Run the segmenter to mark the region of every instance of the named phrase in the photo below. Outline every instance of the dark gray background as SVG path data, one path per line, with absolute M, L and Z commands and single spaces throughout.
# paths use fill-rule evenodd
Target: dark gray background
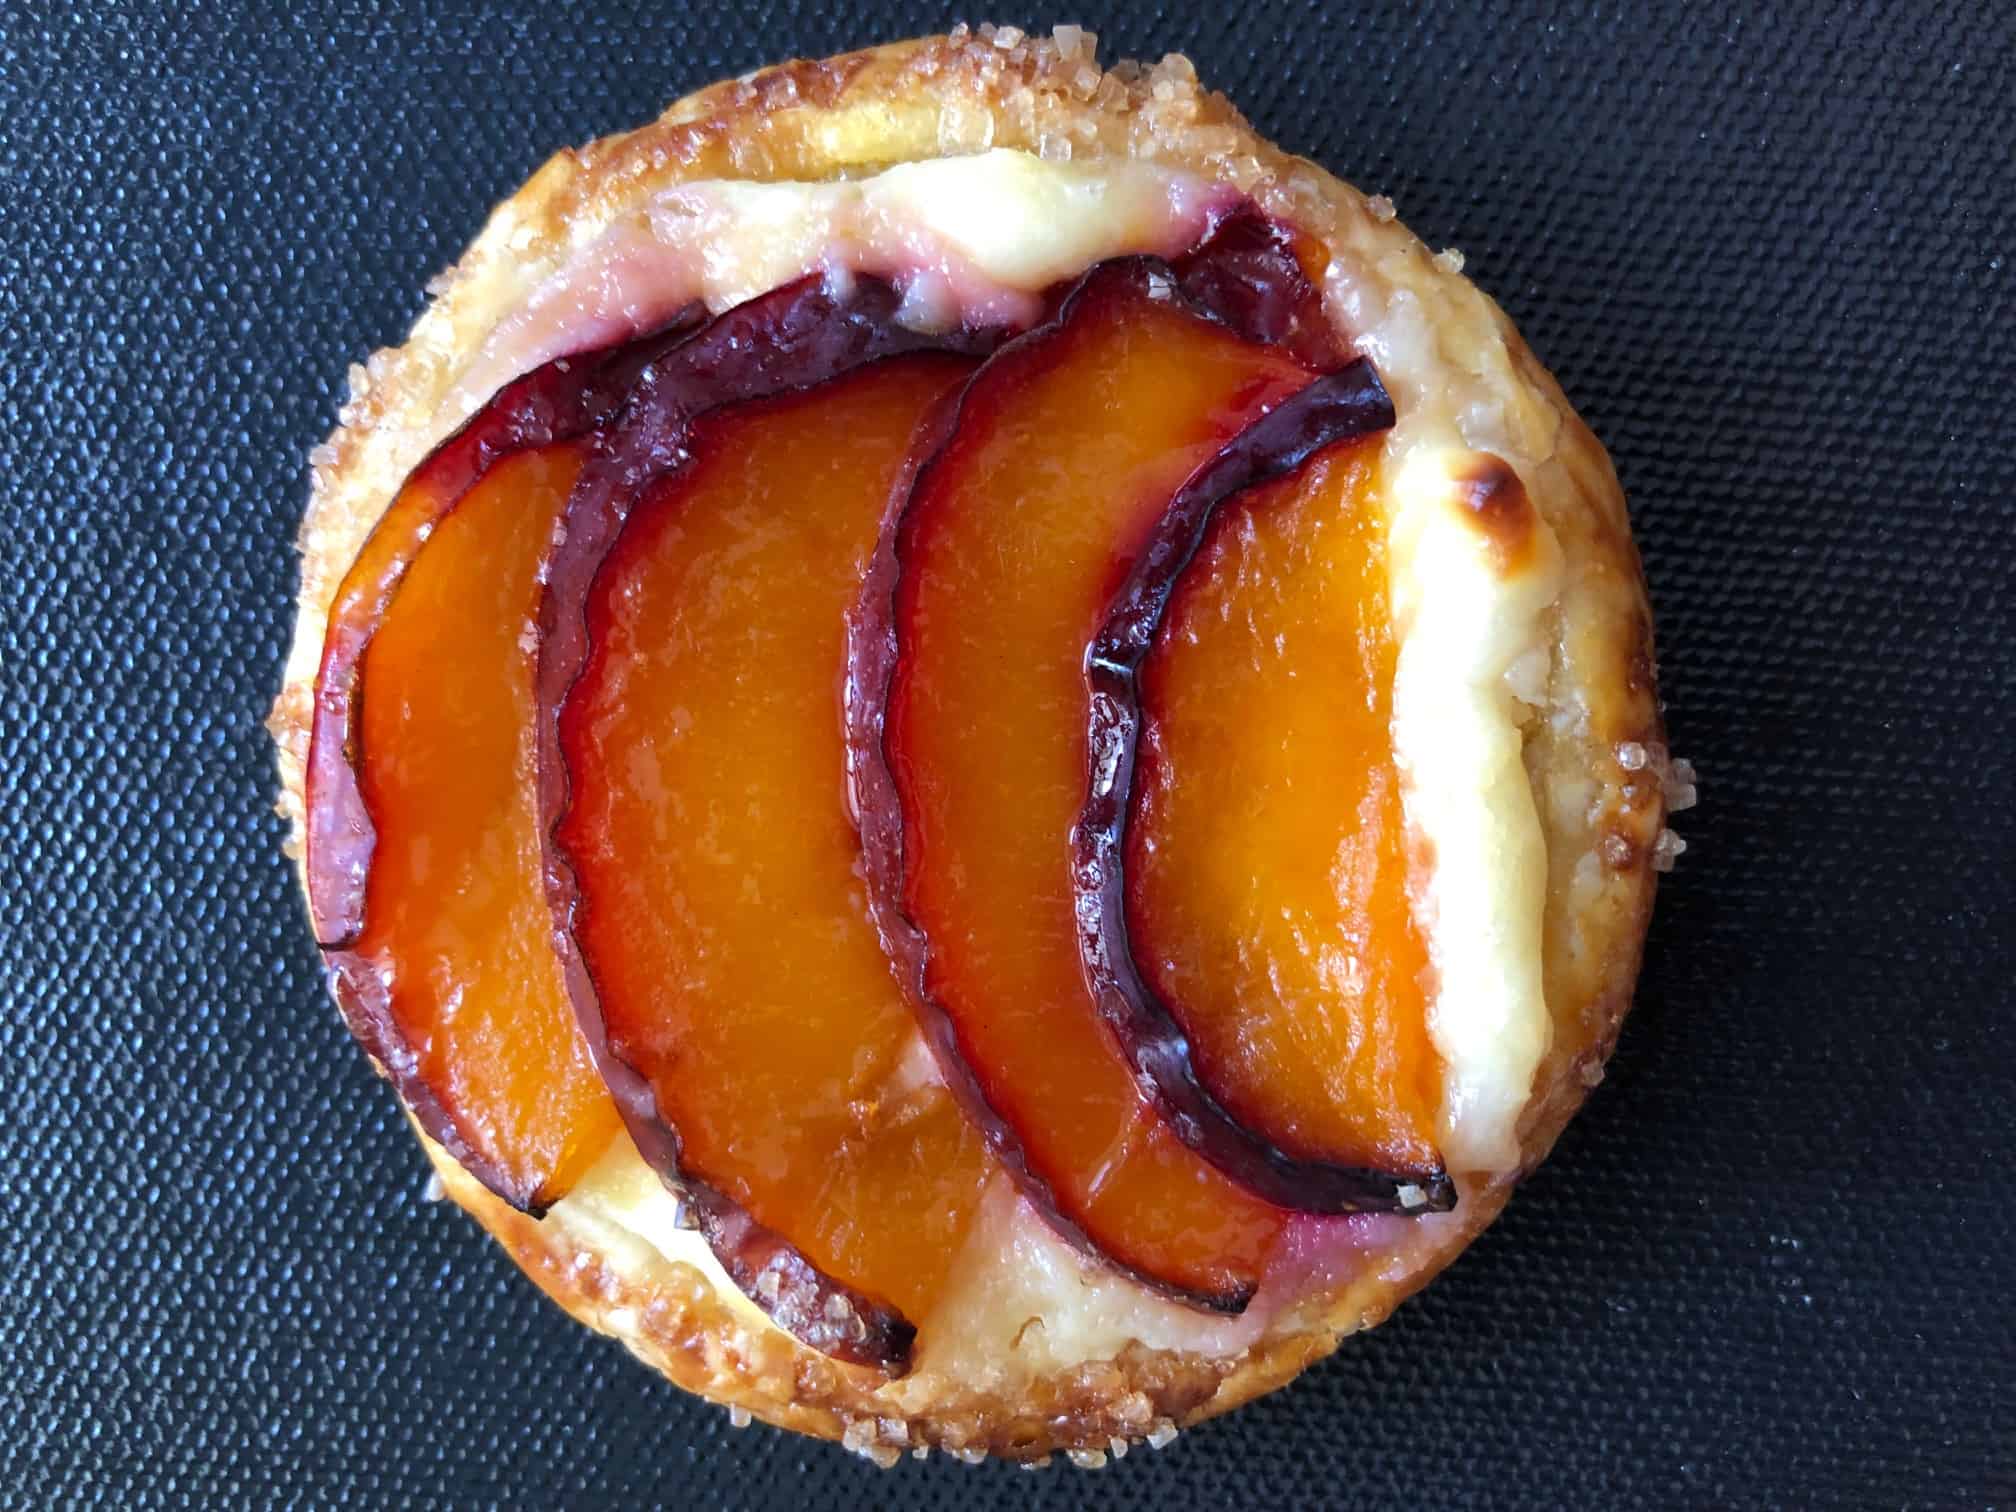
M 1273 136 L 1397 203 L 1430 243 L 1459 245 L 1617 455 L 1654 582 L 1673 737 L 1705 782 L 1653 929 L 1638 1006 L 1607 1083 L 1506 1219 L 1425 1296 L 1285 1394 L 1096 1476 L 910 1464 L 884 1477 L 837 1450 L 725 1422 L 562 1318 L 464 1220 L 421 1201 L 422 1159 L 327 1003 L 280 843 L 263 717 L 284 654 L 306 451 L 331 426 L 348 362 L 403 335 L 427 280 L 552 148 L 642 121 L 687 88 L 755 64 L 938 28 L 955 17 L 917 5 L 515 6 L 368 3 L 0 10 L 0 961 L 0 1499 L 13 1505 L 554 1504 L 1117 1506 L 1981 1505 L 2016 1499 L 2010 878 L 2011 550 L 2012 24 L 2007 6 L 1637 6 L 1214 4 L 1077 8 L 1112 53 L 1183 48 Z

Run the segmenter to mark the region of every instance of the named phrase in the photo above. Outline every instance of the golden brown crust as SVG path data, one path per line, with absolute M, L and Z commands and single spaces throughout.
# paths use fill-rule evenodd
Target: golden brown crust
M 832 179 L 907 161 L 1008 145 L 1051 156 L 1152 158 L 1237 187 L 1324 242 L 1332 252 L 1331 311 L 1347 329 L 1363 321 L 1353 297 L 1416 301 L 1448 372 L 1489 392 L 1497 405 L 1492 447 L 1518 463 L 1526 494 L 1561 544 L 1569 579 L 1554 614 L 1554 679 L 1525 749 L 1550 858 L 1543 969 L 1555 1036 L 1520 1126 L 1524 1170 L 1538 1165 L 1601 1072 L 1629 1003 L 1653 891 L 1652 852 L 1665 815 L 1649 609 L 1618 483 L 1607 456 L 1497 307 L 1394 220 L 1391 209 L 1261 140 L 1222 96 L 1202 92 L 1185 60 L 1102 71 L 1070 28 L 1040 41 L 990 29 L 774 68 L 688 96 L 647 127 L 557 155 L 494 214 L 405 344 L 356 370 L 339 429 L 314 456 L 314 491 L 301 532 L 302 580 L 296 643 L 271 722 L 297 855 L 312 679 L 331 594 L 403 475 L 485 395 L 461 392 L 489 335 L 577 250 L 668 186 L 701 178 Z M 1087 1463 L 1113 1446 L 1209 1417 L 1287 1381 L 1353 1330 L 1379 1322 L 1495 1218 L 1511 1181 L 1472 1184 L 1430 1253 L 1400 1280 L 1360 1280 L 1302 1325 L 1227 1361 L 1143 1348 L 1036 1383 L 1008 1401 L 970 1392 L 892 1410 L 874 1375 L 817 1357 L 775 1330 L 752 1330 L 696 1270 L 658 1258 L 590 1252 L 559 1225 L 538 1223 L 502 1204 L 430 1144 L 447 1192 L 489 1230 L 543 1289 L 578 1319 L 615 1336 L 680 1386 L 785 1427 L 840 1440 L 883 1461 L 920 1444 L 1031 1460 L 1064 1449 Z M 1651 749 L 1650 762 L 1627 770 L 1616 753 L 1628 742 Z

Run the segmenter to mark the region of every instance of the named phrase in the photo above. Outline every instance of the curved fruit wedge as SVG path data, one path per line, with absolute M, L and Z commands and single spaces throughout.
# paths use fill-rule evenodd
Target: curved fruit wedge
M 915 1319 L 934 1304 L 994 1166 L 978 1133 L 936 1079 L 917 1079 L 916 1028 L 869 923 L 846 799 L 838 688 L 846 619 L 918 421 L 972 372 L 971 359 L 920 354 L 875 364 L 803 393 L 715 412 L 693 423 L 686 445 L 692 459 L 636 504 L 595 580 L 586 606 L 590 653 L 559 720 L 574 799 L 555 836 L 579 883 L 574 929 L 613 1059 L 637 1074 L 636 1102 L 687 1179 L 703 1182 L 791 1241 L 817 1269 Z M 826 1304 L 836 1331 L 859 1348 L 870 1326 L 852 1307 Z
M 685 1201 L 730 1278 L 781 1325 L 815 1348 L 842 1360 L 895 1371 L 906 1367 L 914 1329 L 891 1304 L 828 1273 L 791 1237 L 766 1224 L 710 1173 L 686 1166 L 678 1136 L 659 1109 L 651 1080 L 625 1059 L 626 1050 L 648 1060 L 654 1046 L 624 1037 L 648 1012 L 633 1005 L 626 976 L 615 983 L 625 994 L 616 1039 L 575 929 L 589 923 L 569 847 L 590 838 L 599 809 L 569 828 L 573 781 L 632 784 L 668 818 L 699 795 L 669 791 L 654 769 L 660 755 L 648 739 L 611 757 L 621 768 L 597 771 L 585 760 L 571 772 L 561 731 L 561 708 L 590 660 L 589 609 L 597 574 L 634 506 L 690 460 L 695 420 L 727 406 L 776 397 L 823 384 L 887 358 L 926 351 L 986 351 L 1001 333 L 964 329 L 940 336 L 921 335 L 896 323 L 901 296 L 886 282 L 862 278 L 840 287 L 813 276 L 759 297 L 720 316 L 643 373 L 618 423 L 601 436 L 563 515 L 540 614 L 537 743 L 548 891 L 569 991 L 590 1051 L 640 1152 Z M 606 970 L 649 955 L 645 935 L 666 925 L 631 899 L 609 909 L 633 936 L 597 935 L 597 963 Z M 744 1138 L 759 1138 L 750 1110 L 737 1103 L 719 1110 L 720 1125 L 707 1128 L 710 1152 L 731 1139 L 728 1129 L 739 1121 Z M 781 447 L 773 462 L 809 481 L 822 465 L 819 456 Z M 809 1242 L 846 1255 L 847 1235 L 814 1233 Z M 835 697 L 842 667 L 836 648 L 822 673 Z M 825 787 L 838 807 L 844 766 L 836 762 Z M 777 1207 L 798 1215 L 800 1195 L 788 1182 Z M 712 846 L 733 840 L 702 828 L 691 838 Z M 768 1047 L 783 1068 L 793 1065 L 787 1042 Z M 796 733 L 779 726 L 760 738 L 782 744 Z M 770 583 L 780 595 L 800 592 L 799 584 Z M 879 1176 L 865 1167 L 850 1174 L 872 1184 Z M 825 718 L 836 725 L 840 716 L 829 700 Z M 598 892 L 612 874 L 598 867 Z M 645 863 L 632 844 L 628 865 Z
M 1306 391 L 1241 437 L 1250 459 L 1228 453 L 1185 488 L 1091 647 L 1093 789 L 1077 837 L 1087 975 L 1144 1042 L 1163 1036 L 1165 1067 L 1183 1066 L 1241 1122 L 1293 1157 L 1359 1168 L 1359 1206 L 1400 1210 L 1448 1208 L 1455 1195 L 1434 1147 L 1442 1068 L 1427 1035 L 1427 954 L 1409 905 L 1406 831 L 1390 728 L 1394 648 L 1388 617 L 1383 534 L 1372 449 L 1336 447 L 1286 476 L 1247 491 L 1260 458 L 1286 473 L 1324 442 L 1391 424 L 1385 397 L 1362 364 L 1335 376 L 1337 403 L 1291 436 L 1280 435 L 1319 392 Z
M 1266 1179 L 1276 1200 L 1301 1202 L 1303 1172 L 1282 1158 L 1254 1159 L 1253 1139 L 1206 1099 L 1172 1109 L 1105 1022 L 1081 969 L 1070 838 L 1084 799 L 1088 755 L 1085 650 L 1184 481 L 1260 418 L 1311 385 L 1311 371 L 1282 350 L 1248 340 L 1183 299 L 1166 265 L 1129 259 L 1094 268 L 1050 323 L 996 355 L 965 390 L 954 422 L 885 533 L 854 630 L 850 722 L 862 832 L 878 926 L 953 1084 L 962 1086 L 1004 1157 L 1064 1230 L 1141 1277 L 1205 1304 L 1237 1308 L 1255 1287 L 1283 1214 L 1253 1188 Z
M 492 1187 L 519 1205 L 539 1210 L 564 1193 L 618 1131 L 614 1106 L 588 1058 L 549 942 L 532 766 L 532 660 L 524 632 L 537 603 L 537 565 L 579 467 L 577 444 L 522 454 L 494 468 L 443 521 L 413 564 L 364 655 L 357 734 L 360 787 L 376 831 L 362 932 L 332 963 L 338 995 L 354 1021 L 385 1022 L 392 1032 L 378 1052 L 417 1108 L 432 1103 L 451 1134 L 448 1145 Z
M 376 834 L 357 788 L 353 721 L 359 663 L 406 574 L 433 531 L 494 464 L 514 454 L 582 437 L 614 418 L 643 367 L 691 333 L 700 316 L 690 310 L 661 330 L 615 348 L 553 361 L 507 385 L 409 475 L 347 572 L 332 602 L 318 675 L 307 783 L 306 867 L 309 901 L 318 943 L 326 950 L 350 945 L 363 927 L 365 890 Z
M 581 465 L 581 435 L 613 416 L 640 368 L 691 332 L 691 316 L 637 342 L 548 364 L 509 385 L 410 474 L 334 597 L 318 682 L 308 778 L 307 886 L 334 993 L 354 1034 L 383 1068 L 422 1127 L 499 1196 L 534 1213 L 561 1197 L 619 1128 L 614 1106 L 589 1060 L 549 946 L 530 738 L 534 663 L 525 631 L 539 604 L 539 571 L 555 519 Z

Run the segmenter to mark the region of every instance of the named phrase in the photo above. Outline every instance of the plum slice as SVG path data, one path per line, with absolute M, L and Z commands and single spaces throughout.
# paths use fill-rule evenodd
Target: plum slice
M 352 1031 L 383 1069 L 422 1128 L 499 1196 L 535 1214 L 563 1195 L 619 1127 L 613 1104 L 589 1060 L 549 946 L 530 736 L 534 663 L 525 631 L 539 605 L 539 570 L 553 525 L 582 463 L 582 436 L 614 415 L 641 369 L 698 325 L 692 314 L 636 342 L 551 363 L 508 385 L 410 475 L 337 590 L 318 677 L 307 785 L 307 888 L 334 995 Z
M 1280 1152 L 1358 1170 L 1357 1207 L 1403 1211 L 1446 1210 L 1455 1194 L 1434 1146 L 1442 1069 L 1427 1034 L 1427 954 L 1410 905 L 1406 830 L 1390 730 L 1393 656 L 1374 448 L 1335 444 L 1392 421 L 1385 396 L 1361 363 L 1334 376 L 1329 403 L 1310 407 L 1315 388 L 1258 423 L 1179 494 L 1091 645 L 1091 788 L 1076 836 L 1086 972 L 1149 1074 L 1178 1097 L 1200 1087 Z
M 1092 269 L 1052 321 L 998 353 L 974 378 L 883 535 L 851 635 L 850 743 L 875 919 L 942 1063 L 1007 1162 L 1061 1230 L 1141 1278 L 1203 1304 L 1237 1309 L 1254 1288 L 1289 1207 L 1341 1212 L 1364 1206 L 1364 1173 L 1300 1165 L 1258 1141 L 1204 1095 L 1175 1099 L 1121 1022 L 1109 1026 L 1081 968 L 1072 843 L 1089 769 L 1087 646 L 1190 475 L 1251 480 L 1307 454 L 1306 434 L 1328 439 L 1391 421 L 1368 369 L 1319 378 L 1284 346 L 1255 342 L 1184 298 L 1177 268 L 1133 258 Z M 1256 451 L 1238 439 L 1271 411 L 1280 415 Z
M 542 1209 L 564 1193 L 618 1131 L 615 1111 L 577 1029 L 548 938 L 530 740 L 532 662 L 524 635 L 537 601 L 536 571 L 551 527 L 580 466 L 577 444 L 525 452 L 492 469 L 443 521 L 411 567 L 362 658 L 356 735 L 359 785 L 376 831 L 362 930 L 348 948 L 331 956 L 333 983 L 353 1022 L 385 1023 L 394 1036 L 373 1050 L 399 1073 L 412 1105 L 433 1106 L 451 1134 L 449 1147 L 493 1188 L 525 1208 Z
M 718 496 L 734 478 L 701 467 L 702 518 L 719 510 L 766 542 L 793 576 L 745 579 L 738 587 L 712 570 L 682 581 L 700 594 L 691 623 L 681 621 L 646 569 L 655 542 L 677 566 L 685 470 L 718 442 L 704 418 L 718 414 L 732 438 L 718 464 L 782 469 L 749 475 L 784 510 L 794 480 L 810 489 L 836 436 L 790 405 L 763 418 L 729 420 L 728 407 L 784 399 L 895 357 L 987 352 L 1001 332 L 964 328 L 936 336 L 905 329 L 891 285 L 870 278 L 836 282 L 812 276 L 735 307 L 643 371 L 619 418 L 598 437 L 562 517 L 540 609 L 537 744 L 547 887 L 557 941 L 579 1026 L 643 1157 L 681 1199 L 732 1280 L 782 1327 L 837 1360 L 900 1372 L 915 1334 L 900 1308 L 835 1272 L 853 1269 L 891 1294 L 926 1295 L 936 1260 L 917 1254 L 915 1283 L 896 1274 L 879 1236 L 852 1232 L 878 1192 L 899 1205 L 935 1190 L 933 1176 L 905 1162 L 923 1145 L 945 1163 L 955 1193 L 980 1147 L 927 1097 L 836 1111 L 846 1066 L 820 1068 L 822 1054 L 857 1059 L 866 1086 L 886 1067 L 886 1034 L 866 982 L 821 1021 L 818 941 L 799 941 L 798 969 L 788 978 L 807 1000 L 761 987 L 762 945 L 746 931 L 773 930 L 768 963 L 781 974 L 793 967 L 784 939 L 804 921 L 778 914 L 738 917 L 762 903 L 764 880 L 729 894 L 706 849 L 736 839 L 702 825 L 688 831 L 677 819 L 683 805 L 733 801 L 739 780 L 745 821 L 761 821 L 763 805 L 817 815 L 822 792 L 842 820 L 844 762 L 836 736 L 824 780 L 812 760 L 820 721 L 837 731 L 843 619 L 837 602 L 822 662 L 741 669 L 775 686 L 798 722 L 741 726 L 751 744 L 739 768 L 733 754 L 698 742 L 675 751 L 643 726 L 596 741 L 597 714 L 620 712 L 633 691 L 636 719 L 683 718 L 677 687 L 647 688 L 648 674 L 625 676 L 626 656 L 610 651 L 591 663 L 596 633 L 615 635 L 628 607 L 597 596 L 600 571 L 641 501 L 666 496 L 663 507 L 646 507 L 658 524 L 609 564 L 615 579 L 647 597 L 675 638 L 709 625 L 713 642 L 688 672 L 746 650 L 767 624 L 786 637 L 782 618 L 743 623 L 738 642 L 734 616 L 771 598 L 816 597 L 817 585 L 835 571 L 858 578 L 864 547 L 848 560 L 809 563 L 793 553 L 787 511 L 767 536 L 755 500 Z M 906 457 L 917 408 L 878 396 L 849 421 L 863 426 L 853 483 L 821 483 L 829 530 L 872 530 L 888 470 Z M 662 999 L 649 992 L 656 951 L 677 949 L 694 909 L 715 908 L 704 949 L 744 931 L 736 981 L 761 995 L 748 1003 L 699 995 Z M 844 918 L 845 898 L 832 893 L 831 830 L 745 836 L 740 854 L 780 896 L 789 879 L 792 847 L 803 841 L 797 885 L 819 901 L 829 932 Z M 753 1158 L 769 1137 L 770 1151 L 806 1149 L 803 1136 L 762 1122 L 775 1116 L 828 1134 L 853 1117 L 864 1134 L 820 1171 L 759 1169 Z M 712 710 L 709 735 L 747 719 L 762 690 L 730 679 L 695 687 L 722 701 Z M 725 791 L 675 790 L 663 777 L 663 762 L 710 761 Z M 649 856 L 637 836 L 666 831 L 697 847 L 680 858 Z M 724 1090 L 694 1081 L 683 1059 L 707 1044 L 703 1060 L 729 1080 Z M 859 971 L 843 939 L 828 940 L 833 971 Z M 659 918 L 650 900 L 677 894 L 689 917 Z M 743 594 L 725 618 L 710 618 L 709 595 Z M 824 685 L 824 710 L 792 700 L 811 684 Z M 563 712 L 584 671 L 593 672 L 563 733 Z M 934 1232 L 930 1217 L 899 1231 L 912 1238 Z M 605 974 L 616 997 L 614 1017 L 598 988 Z M 964 1208 L 936 1215 L 955 1233 Z M 590 801 L 578 821 L 569 813 L 578 791 Z M 790 616 L 808 605 L 775 603 L 768 612 Z M 689 1163 L 682 1144 L 690 1126 L 697 1161 Z
M 945 1089 L 909 1059 L 918 1034 L 867 917 L 856 836 L 846 810 L 838 688 L 846 618 L 918 420 L 972 371 L 971 359 L 916 354 L 870 365 L 811 390 L 712 412 L 693 423 L 684 447 L 691 458 L 637 502 L 594 579 L 586 605 L 589 654 L 559 716 L 573 799 L 554 836 L 579 886 L 573 926 L 612 1059 L 631 1069 L 647 1090 L 656 1143 L 673 1148 L 683 1181 L 703 1183 L 791 1242 L 816 1269 L 885 1305 L 872 1311 L 833 1291 L 817 1309 L 860 1352 L 881 1312 L 921 1318 L 937 1299 L 994 1167 L 981 1137 Z M 770 1302 L 760 1273 L 751 1294 Z
M 353 719 L 360 662 L 405 576 L 437 526 L 496 463 L 517 453 L 581 438 L 615 417 L 643 368 L 691 333 L 702 316 L 693 308 L 657 332 L 613 348 L 555 360 L 508 384 L 410 473 L 344 577 L 332 602 L 318 674 L 307 780 L 306 866 L 309 901 L 318 943 L 327 951 L 351 945 L 363 928 L 365 892 L 377 832 L 357 786 Z

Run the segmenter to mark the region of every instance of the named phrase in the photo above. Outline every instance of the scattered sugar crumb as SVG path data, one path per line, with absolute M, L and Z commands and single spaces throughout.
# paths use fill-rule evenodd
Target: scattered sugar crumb
M 1438 268 L 1450 274 L 1462 274 L 1466 260 L 1464 255 L 1460 250 L 1453 247 L 1447 247 L 1436 253 L 1433 260 Z
M 1667 812 L 1672 813 L 1683 812 L 1696 806 L 1698 799 L 1698 780 L 1694 765 L 1683 757 L 1672 760 L 1662 776 Z
M 1382 222 L 1390 222 L 1396 218 L 1397 210 L 1391 198 L 1383 194 L 1375 194 L 1367 200 L 1366 207 L 1373 219 Z

